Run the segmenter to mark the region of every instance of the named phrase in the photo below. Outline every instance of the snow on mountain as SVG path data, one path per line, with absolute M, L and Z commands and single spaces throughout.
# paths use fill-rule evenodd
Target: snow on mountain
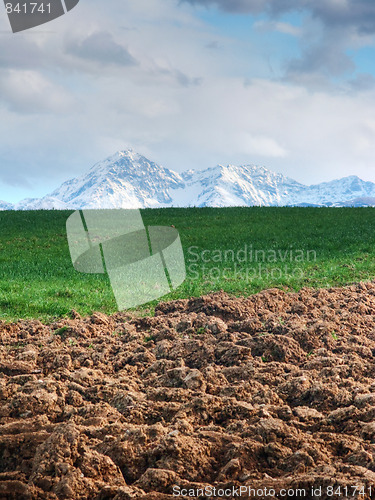
M 10 203 L 0 200 L 0 211 L 8 210 L 12 210 L 14 209 L 14 205 Z
M 94 165 L 86 175 L 65 182 L 55 191 L 48 195 L 47 199 L 61 200 L 67 207 L 75 209 L 88 208 L 139 208 L 165 206 L 169 206 L 172 201 L 168 190 L 184 186 L 181 176 L 148 160 L 130 149 L 125 151 L 118 152 L 105 160 Z
M 190 171 L 186 174 L 182 174 L 185 184 L 184 188 L 176 189 L 173 195 L 173 205 L 178 206 L 253 206 L 282 205 L 288 197 L 289 193 L 303 189 L 303 185 L 283 175 L 271 171 L 261 166 L 250 165 L 238 166 L 229 165 L 225 167 L 219 166 L 201 171 Z
M 34 210 L 51 209 L 55 209 L 59 210 L 68 209 L 69 207 L 68 205 L 59 199 L 55 198 L 51 196 L 46 196 L 41 199 L 35 198 L 29 198 L 22 200 L 13 206 L 13 210 Z
M 179 206 L 213 206 L 217 207 L 236 206 L 375 206 L 375 184 L 353 176 L 309 186 L 304 185 L 279 173 L 274 172 L 262 166 L 251 165 L 233 166 L 235 165 L 219 166 L 198 171 L 190 170 L 180 174 L 158 165 L 130 149 L 117 153 L 96 164 L 84 175 L 64 182 L 58 189 L 41 199 L 25 199 L 13 206 L 4 202 L 0 202 L 0 210 L 63 209 L 104 208 L 137 208 Z
M 225 167 L 219 166 L 201 171 L 190 171 L 181 175 L 185 182 L 185 187 L 174 190 L 173 201 L 173 206 L 254 206 L 283 206 L 288 205 L 307 206 L 312 205 L 323 206 L 375 206 L 375 183 L 363 181 L 356 176 L 350 176 L 341 179 L 309 186 L 304 185 L 283 175 L 269 170 L 262 166 L 249 165 L 237 166 L 229 165 Z
M 342 202 L 337 202 L 333 204 L 333 206 L 340 207 L 368 207 L 375 206 L 375 198 L 373 197 L 359 197 L 348 201 Z
M 349 176 L 340 179 L 309 186 L 305 186 L 297 198 L 297 203 L 302 203 L 322 205 L 330 205 L 335 204 L 344 205 L 353 200 L 360 198 L 375 197 L 375 184 L 371 182 L 362 181 L 358 176 Z M 291 203 L 293 196 L 289 200 Z

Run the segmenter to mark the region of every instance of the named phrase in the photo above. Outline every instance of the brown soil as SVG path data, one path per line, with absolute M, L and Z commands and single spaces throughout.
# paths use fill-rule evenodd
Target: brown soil
M 223 293 L 160 304 L 154 317 L 137 318 L 121 312 L 109 317 L 99 313 L 83 319 L 73 312 L 71 318 L 45 326 L 37 320 L 0 325 L 0 499 L 173 499 L 173 486 L 194 490 L 211 485 L 219 489 L 246 486 L 259 490 L 252 498 L 280 498 L 281 488 L 290 488 L 289 499 L 297 488 L 306 490 L 305 498 L 375 498 L 375 283 L 366 283 L 339 289 L 318 290 L 304 289 L 297 293 L 287 293 L 275 288 L 247 298 L 236 299 Z M 326 487 L 363 487 L 364 495 L 349 489 L 350 494 L 328 495 Z M 310 489 L 323 487 L 322 495 L 314 497 Z M 274 489 L 277 494 L 269 496 L 264 488 Z M 199 498 L 218 498 L 207 494 Z

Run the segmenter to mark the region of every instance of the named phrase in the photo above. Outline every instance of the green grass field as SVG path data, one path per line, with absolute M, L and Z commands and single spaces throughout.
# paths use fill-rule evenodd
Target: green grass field
M 146 225 L 174 225 L 179 231 L 184 251 L 188 277 L 181 286 L 161 300 L 191 297 L 223 289 L 233 295 L 246 295 L 271 287 L 297 290 L 303 286 L 322 287 L 342 285 L 375 278 L 375 208 L 233 208 L 146 209 L 141 212 Z M 47 211 L 9 212 L 0 212 L 0 245 L 1 253 L 0 282 L 0 319 L 13 320 L 21 318 L 37 318 L 46 320 L 67 315 L 73 308 L 83 315 L 96 311 L 116 312 L 116 304 L 107 276 L 77 273 L 72 266 L 67 242 L 65 224 L 72 211 Z M 142 312 L 152 311 L 155 302 L 141 307 Z

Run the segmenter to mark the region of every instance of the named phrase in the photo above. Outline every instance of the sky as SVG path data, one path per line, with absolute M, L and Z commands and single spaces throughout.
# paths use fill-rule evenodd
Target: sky
M 13 35 L 4 9 L 0 11 L 0 199 L 14 203 L 26 197 L 41 197 L 55 189 L 65 180 L 83 174 L 95 163 L 120 150 L 130 147 L 157 163 L 176 171 L 208 168 L 220 164 L 259 164 L 309 185 L 351 175 L 375 182 L 375 2 L 371 0 L 136 0 L 80 0 L 79 4 L 67 14 L 47 24 Z

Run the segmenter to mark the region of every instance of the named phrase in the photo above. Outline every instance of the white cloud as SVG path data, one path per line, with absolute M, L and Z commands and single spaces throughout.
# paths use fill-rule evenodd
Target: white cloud
M 53 83 L 36 71 L 28 70 L 11 70 L 3 71 L 0 77 L 0 102 L 14 111 L 20 112 L 24 114 L 31 113 L 65 113 L 73 104 L 73 100 L 61 85 Z
M 274 138 L 268 137 L 264 135 L 252 134 L 242 134 L 242 136 L 239 134 L 240 141 L 239 141 L 242 152 L 248 155 L 254 155 L 263 156 L 265 159 L 269 157 L 269 161 L 272 161 L 272 158 L 280 158 L 287 156 L 287 152 Z

